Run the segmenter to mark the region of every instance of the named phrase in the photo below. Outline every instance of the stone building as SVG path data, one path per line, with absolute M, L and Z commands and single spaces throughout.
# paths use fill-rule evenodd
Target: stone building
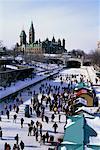
M 66 52 L 65 45 L 65 39 L 62 40 L 62 43 L 60 39 L 59 38 L 56 42 L 54 35 L 51 41 L 47 38 L 47 39 L 41 42 L 39 39 L 39 41 L 35 41 L 35 32 L 33 24 L 33 22 L 31 22 L 31 25 L 29 31 L 29 42 L 28 44 L 26 38 L 27 38 L 26 34 L 24 30 L 21 31 L 20 38 L 20 44 L 17 43 L 15 47 L 15 48 L 17 51 L 22 53 L 23 54 L 42 54 L 46 53 L 51 54 L 60 54 Z

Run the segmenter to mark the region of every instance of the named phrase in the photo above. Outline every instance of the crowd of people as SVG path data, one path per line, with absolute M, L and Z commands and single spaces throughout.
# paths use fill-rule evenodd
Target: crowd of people
M 67 123 L 68 115 L 73 115 L 75 111 L 73 106 L 72 103 L 73 99 L 75 99 L 74 90 L 75 86 L 78 82 L 77 77 L 77 75 L 69 75 L 71 76 L 66 75 L 62 76 L 63 75 L 58 75 L 55 77 L 60 79 L 60 84 L 57 85 L 53 84 L 55 85 L 50 84 L 50 79 L 48 79 L 44 84 L 44 82 L 40 84 L 39 91 L 33 90 L 30 88 L 27 89 L 28 96 L 30 95 L 31 97 L 29 107 L 29 111 L 28 109 L 31 119 L 31 120 L 27 125 L 27 127 L 28 131 L 27 136 L 34 136 L 36 140 L 37 141 L 41 143 L 39 144 L 52 143 L 53 143 L 55 139 L 54 140 L 55 137 L 47 130 L 45 133 L 43 130 L 43 122 L 46 122 L 48 125 L 50 121 L 51 122 L 53 123 L 52 128 L 55 130 L 53 131 L 55 134 L 59 131 L 57 131 L 59 124 L 61 121 L 62 114 L 64 114 L 66 119 L 65 120 L 65 126 Z M 22 91 L 16 99 L 15 99 L 13 103 L 9 105 L 9 103 L 5 103 L 4 106 L 3 110 L 1 110 L 0 121 L 2 121 L 2 115 L 6 115 L 8 120 L 10 119 L 10 113 L 12 110 L 16 113 L 13 116 L 13 123 L 16 123 L 18 114 L 19 114 L 20 108 L 18 107 L 22 104 L 24 100 L 22 98 Z M 15 150 L 23 150 L 25 146 L 25 143 L 21 140 L 20 142 L 19 138 L 19 134 L 15 135 L 14 139 L 16 142 L 14 144 L 12 149 Z M 26 118 L 22 117 L 20 119 L 20 126 L 23 131 L 25 120 L 25 119 Z M 10 150 L 11 148 L 10 144 L 6 143 L 5 142 L 4 149 L 5 150 Z M 37 118 L 41 118 L 41 121 L 34 121 L 34 117 L 33 119 L 32 117 L 35 113 Z M 85 78 L 82 74 L 80 77 L 80 82 L 86 82 L 86 81 L 84 81 Z M 2 141 L 3 135 L 2 129 L 0 126 L 0 137 Z M 51 112 L 51 116 L 48 116 L 46 112 L 47 108 Z M 56 115 L 58 115 L 58 124 L 55 120 Z M 89 84 L 91 83 L 87 80 L 88 85 Z M 42 95 L 41 96 L 41 97 L 38 96 Z

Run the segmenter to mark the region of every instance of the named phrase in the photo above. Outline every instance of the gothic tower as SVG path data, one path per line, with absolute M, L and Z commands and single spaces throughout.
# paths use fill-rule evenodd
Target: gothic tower
M 65 50 L 65 39 L 62 40 L 62 45 Z
M 21 47 L 22 45 L 26 45 L 26 34 L 24 30 L 22 30 L 20 36 L 20 43 Z
M 55 39 L 53 35 L 52 42 L 56 43 L 55 42 Z
M 29 44 L 31 44 L 35 42 L 35 34 L 33 24 L 33 22 L 31 22 L 31 25 L 29 31 Z

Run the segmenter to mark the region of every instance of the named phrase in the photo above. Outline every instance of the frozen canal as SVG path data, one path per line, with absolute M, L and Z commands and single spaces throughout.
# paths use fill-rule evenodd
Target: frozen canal
M 19 106 L 19 112 L 17 115 L 17 119 L 15 124 L 13 121 L 13 117 L 16 113 L 13 109 L 10 113 L 10 120 L 9 118 L 8 120 L 6 115 L 1 115 L 2 120 L 0 123 L 1 129 L 2 127 L 3 135 L 2 140 L 0 140 L 0 150 L 4 150 L 4 146 L 5 142 L 9 143 L 11 145 L 11 149 L 16 142 L 14 138 L 18 133 L 19 137 L 19 144 L 21 140 L 25 143 L 25 150 L 48 150 L 49 147 L 54 147 L 47 143 L 47 142 L 44 144 L 40 142 L 40 136 L 38 137 L 38 141 L 36 141 L 35 136 L 31 135 L 32 136 L 28 136 L 28 125 L 31 121 L 32 120 L 36 123 L 37 120 L 42 123 L 43 126 L 43 134 L 45 134 L 47 130 L 49 133 L 49 135 L 53 135 L 54 137 L 54 141 L 57 141 L 58 138 L 63 136 L 64 131 L 64 127 L 66 120 L 66 118 L 64 112 L 61 112 L 61 120 L 59 124 L 59 113 L 55 114 L 55 118 L 53 123 L 51 120 L 51 116 L 53 113 L 53 111 L 49 111 L 49 107 L 47 104 L 47 108 L 44 100 L 43 103 L 43 104 L 46 108 L 45 113 L 45 114 L 49 119 L 49 123 L 43 122 L 42 122 L 41 117 L 37 117 L 35 112 L 33 112 L 31 117 L 30 118 L 26 118 L 24 113 L 25 105 L 28 104 L 31 106 L 31 96 L 28 91 L 29 90 L 25 90 L 20 94 L 22 95 L 18 95 L 19 99 L 21 99 L 25 102 Z M 70 76 L 71 75 L 77 75 L 77 79 L 79 82 L 80 78 L 80 74 L 84 75 L 84 81 L 90 80 L 92 74 L 90 75 L 86 68 L 81 68 L 83 69 L 70 69 L 61 71 L 60 74 L 62 77 L 63 83 L 61 86 L 60 78 L 58 77 L 54 79 L 56 80 L 47 80 L 30 88 L 30 92 L 31 90 L 33 95 L 34 91 L 39 94 L 39 99 L 41 98 L 40 89 L 39 89 L 41 84 L 44 84 L 44 92 L 46 95 L 47 93 L 45 89 L 46 84 L 48 85 L 60 87 L 59 91 L 62 93 L 62 87 L 68 86 L 67 85 L 65 78 L 66 80 L 66 75 Z M 58 124 L 57 133 L 54 133 L 54 130 L 53 125 L 55 121 Z M 23 128 L 21 128 L 20 121 L 21 117 L 22 118 L 24 119 L 24 123 Z M 4 109 L 5 105 L 3 104 L 0 105 L 1 110 Z M 56 90 L 53 89 L 53 93 L 56 93 Z M 93 80 L 95 82 L 94 78 L 96 77 L 94 75 Z M 17 102 L 15 100 L 13 104 Z M 9 106 L 11 104 L 8 104 L 8 108 Z M 52 98 L 52 94 L 51 92 L 51 96 Z

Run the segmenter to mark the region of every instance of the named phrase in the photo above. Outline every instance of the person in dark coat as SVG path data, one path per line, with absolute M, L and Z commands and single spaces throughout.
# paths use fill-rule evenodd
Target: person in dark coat
M 16 109 L 16 113 L 20 112 L 19 111 L 19 107 L 17 105 Z
M 16 108 L 16 107 L 15 103 L 13 106 L 14 112 Z
M 61 114 L 59 114 L 59 123 L 61 119 Z
M 36 123 L 37 129 L 39 125 L 39 124 L 38 120 Z
M 15 137 L 16 142 L 18 145 L 19 139 L 18 133 Z
M 7 109 L 6 116 L 7 114 L 7 119 L 9 119 L 9 111 Z
M 21 120 L 21 128 L 23 128 L 24 119 L 22 117 Z
M 43 140 L 43 144 L 45 144 L 45 137 L 46 139 L 45 135 L 45 133 L 42 137 Z
M 45 135 L 45 136 L 47 140 L 47 142 L 48 144 L 49 136 L 48 130 Z
M 30 113 L 32 116 L 32 107 L 30 107 Z
M 40 123 L 40 135 L 42 138 L 42 123 Z
M 44 121 L 44 114 L 43 113 L 41 114 L 42 122 Z
M 34 121 L 32 119 L 31 121 L 31 126 L 35 125 L 34 124 Z
M 36 128 L 34 124 L 33 131 L 33 136 L 35 136 L 36 132 Z
M 2 140 L 2 130 L 0 126 L 0 137 Z
M 13 117 L 13 122 L 17 123 L 16 122 L 17 117 L 16 113 Z
M 38 140 L 38 129 L 36 129 L 36 134 L 35 132 L 36 140 L 37 142 Z
M 49 119 L 46 115 L 45 118 L 46 123 L 50 122 L 49 121 Z
M 53 115 L 52 113 L 51 119 L 52 123 L 55 117 L 54 113 Z
M 25 149 L 24 148 L 24 142 L 22 140 L 20 143 L 21 150 Z
M 9 105 L 9 109 L 11 112 L 12 108 L 12 105 Z
M 58 127 L 57 123 L 55 122 L 53 125 L 54 131 L 56 134 L 56 131 Z
M 30 125 L 32 124 L 28 124 L 28 128 L 29 126 L 28 131 L 28 137 L 30 134 L 30 137 L 33 129 L 34 128 Z

